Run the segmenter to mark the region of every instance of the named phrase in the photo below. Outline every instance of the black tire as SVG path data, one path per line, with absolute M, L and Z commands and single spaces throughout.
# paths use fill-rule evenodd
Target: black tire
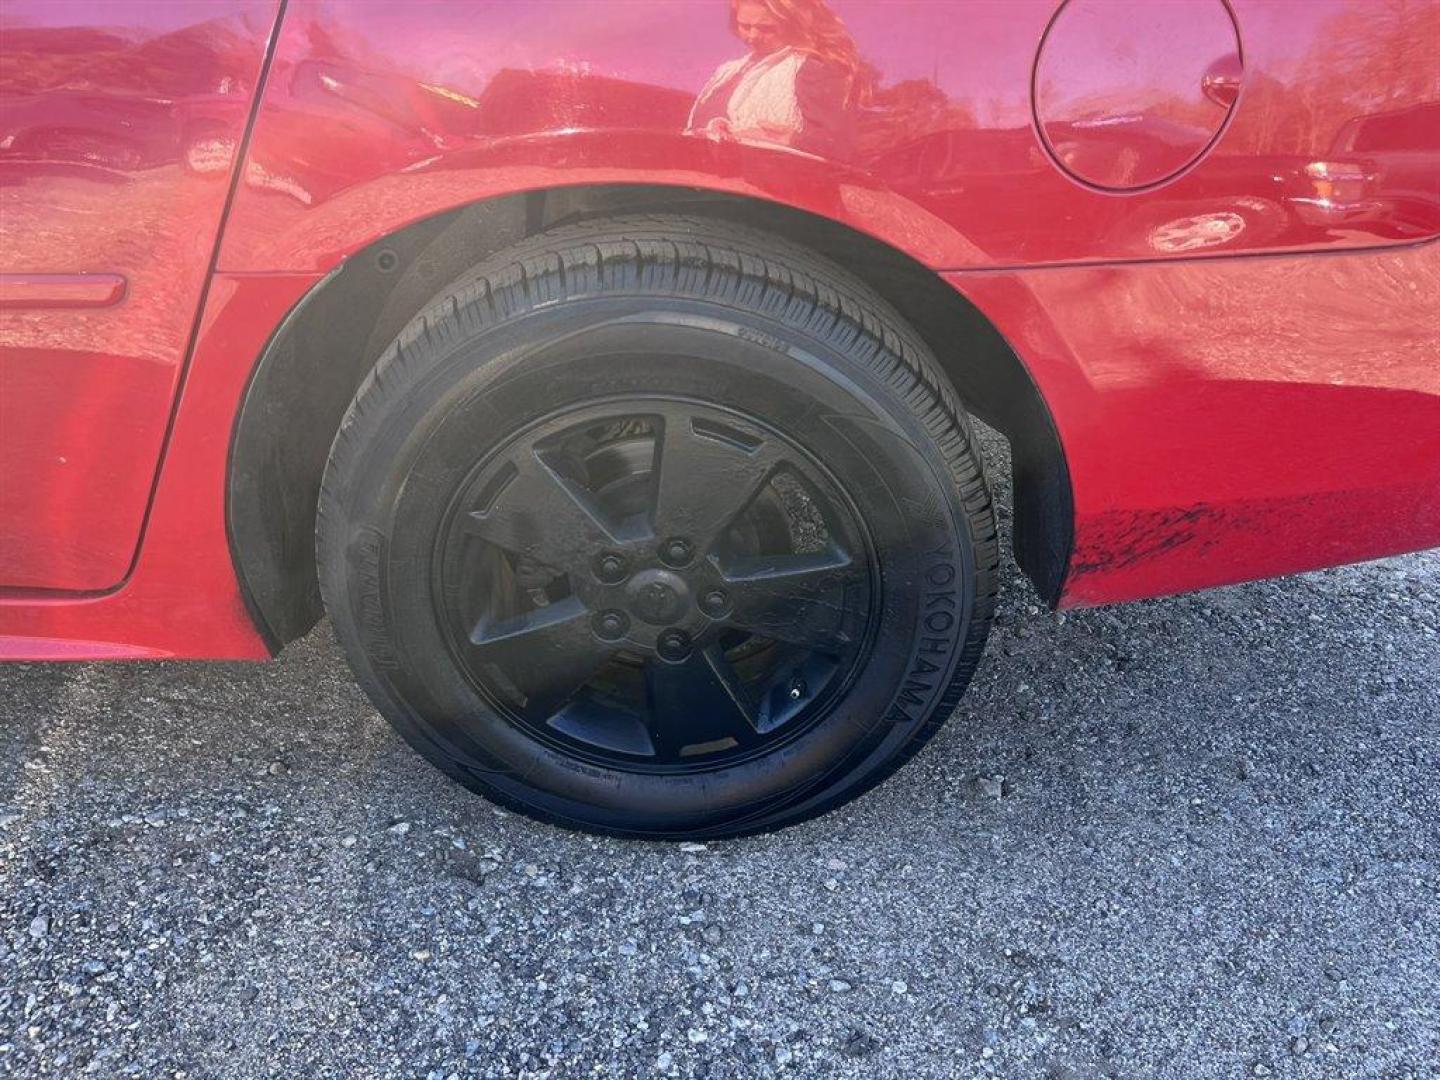
M 487 261 L 416 316 L 361 386 L 333 444 L 320 498 L 317 542 L 322 592 L 336 631 L 365 690 L 407 740 L 441 769 L 498 803 L 550 822 L 616 835 L 714 838 L 768 830 L 819 814 L 867 790 L 909 759 L 952 711 L 979 660 L 993 612 L 998 552 L 991 496 L 965 420 L 927 349 L 886 303 L 836 265 L 756 231 L 702 219 L 650 216 L 598 220 L 542 233 Z

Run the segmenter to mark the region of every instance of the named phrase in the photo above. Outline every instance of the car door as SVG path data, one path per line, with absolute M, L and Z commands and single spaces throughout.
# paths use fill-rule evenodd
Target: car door
M 280 0 L 88 0 L 8 0 L 0 14 L 0 587 L 95 592 L 122 583 L 133 560 L 244 136 Z

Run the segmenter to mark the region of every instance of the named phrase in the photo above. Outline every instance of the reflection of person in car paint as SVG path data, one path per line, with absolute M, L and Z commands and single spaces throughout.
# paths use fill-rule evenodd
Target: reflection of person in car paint
M 855 110 L 868 90 L 868 73 L 844 24 L 822 0 L 730 0 L 732 31 L 749 47 L 748 55 L 721 65 L 699 94 L 690 114 L 687 130 L 715 139 L 773 143 L 829 158 L 846 158 L 852 149 Z

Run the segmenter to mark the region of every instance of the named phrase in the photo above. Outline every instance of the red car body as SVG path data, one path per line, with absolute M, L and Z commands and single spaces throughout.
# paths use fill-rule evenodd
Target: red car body
M 9 0 L 0 42 L 0 658 L 265 657 L 315 615 L 305 484 L 285 446 L 334 433 L 303 401 L 331 376 L 296 359 L 284 327 L 349 280 L 425 269 L 411 258 L 440 222 L 477 224 L 491 206 L 525 213 L 589 198 L 698 198 L 839 244 L 862 272 L 925 273 L 955 308 L 951 327 L 983 338 L 972 370 L 963 347 L 946 362 L 963 395 L 1015 445 L 1023 564 L 1049 600 L 1063 607 L 1130 600 L 1440 545 L 1440 32 L 1440 3 L 1059 0 L 834 0 L 876 82 L 874 97 L 846 144 L 819 150 L 687 131 L 690 106 L 716 66 L 739 54 L 724 0 L 378 3 L 310 0 L 175 0 L 171 3 Z M 393 303 L 413 285 L 367 293 Z

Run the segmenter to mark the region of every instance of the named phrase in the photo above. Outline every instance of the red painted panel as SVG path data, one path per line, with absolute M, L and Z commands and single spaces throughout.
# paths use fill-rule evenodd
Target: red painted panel
M 955 268 L 1283 250 L 1336 250 L 1440 234 L 1440 55 L 1428 45 L 1440 36 L 1440 1 L 1421 0 L 1399 7 L 1320 0 L 1302 5 L 1235 0 L 1246 67 L 1194 68 L 1208 48 L 1187 57 L 1183 81 L 1155 85 L 1134 123 L 1134 92 L 1086 106 L 1088 152 L 1143 161 L 1187 118 L 1220 111 L 1213 99 L 1239 96 L 1232 121 L 1202 163 L 1168 184 L 1126 195 L 1087 189 L 1058 169 L 1032 124 L 1031 80 L 1042 35 L 1057 6 L 1053 0 L 989 3 L 967 0 L 835 0 L 827 9 L 844 24 L 827 60 L 737 68 L 746 46 L 732 33 L 726 0 L 689 3 L 680 19 L 671 0 L 438 2 L 421 5 L 295 0 L 290 7 L 220 265 L 233 270 L 327 270 L 358 247 L 414 220 L 479 198 L 542 186 L 626 181 L 696 186 L 776 199 L 870 231 L 932 266 Z M 1225 10 L 1217 0 L 1143 6 L 1165 11 L 1165 33 L 1150 48 L 1172 59 L 1187 38 L 1209 43 Z M 1154 56 L 1142 56 L 1136 71 L 1166 71 Z
M 991 315 L 1026 359 L 1060 426 L 1075 497 L 1076 533 L 1065 605 L 1127 600 L 1440 546 L 1440 243 L 1335 257 L 1216 260 L 950 275 L 951 282 Z
M 0 322 L 0 586 L 100 591 L 118 584 L 131 564 L 227 192 L 233 158 L 248 116 L 278 0 L 179 0 L 162 4 L 10 0 L 5 7 L 0 74 L 0 269 L 30 283 L 7 285 Z M 56 292 L 57 276 L 83 275 Z M 115 280 L 129 283 L 122 300 Z
M 75 308 L 107 307 L 119 302 L 125 294 L 126 279 L 120 274 L 0 274 L 0 309 Z
M 225 481 L 231 426 L 256 359 L 276 324 L 318 279 L 315 275 L 219 276 L 211 283 L 171 440 L 160 474 L 144 544 L 132 573 L 119 589 L 97 596 L 78 597 L 0 589 L 0 660 L 106 659 L 155 657 L 261 659 L 270 655 L 246 608 L 234 573 L 225 528 Z

